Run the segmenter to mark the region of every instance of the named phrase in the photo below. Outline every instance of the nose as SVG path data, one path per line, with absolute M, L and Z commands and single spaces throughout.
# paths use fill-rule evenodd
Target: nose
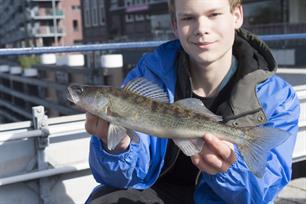
M 198 17 L 194 27 L 194 35 L 199 36 L 203 36 L 209 34 L 209 30 L 210 24 L 208 19 L 204 16 L 199 16 L 201 17 Z

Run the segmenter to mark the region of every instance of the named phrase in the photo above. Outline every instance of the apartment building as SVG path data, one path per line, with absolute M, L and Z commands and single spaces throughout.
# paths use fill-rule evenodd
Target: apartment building
M 84 42 L 89 43 L 111 41 L 126 41 L 157 40 L 168 39 L 174 36 L 171 33 L 170 19 L 168 15 L 167 0 L 86 0 L 82 1 L 82 16 L 84 24 Z M 306 7 L 306 0 L 266 0 L 262 1 L 254 0 L 244 0 L 244 26 L 257 34 L 268 34 L 297 33 L 306 32 L 306 14 L 304 11 Z
M 37 47 L 41 46 L 70 45 L 78 43 L 82 41 L 82 24 L 81 17 L 80 0 L 69 1 L 65 0 L 2 0 L 0 10 L 0 47 L 24 47 L 33 46 Z

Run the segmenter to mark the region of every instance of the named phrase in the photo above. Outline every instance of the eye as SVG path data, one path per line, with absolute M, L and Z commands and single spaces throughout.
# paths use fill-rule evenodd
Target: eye
M 183 17 L 182 16 L 181 21 L 189 21 L 193 19 L 193 17 L 189 16 L 185 16 L 187 17 Z
M 222 13 L 218 12 L 220 13 L 216 12 L 211 14 L 210 13 L 210 17 L 216 17 L 222 15 Z
M 77 95 L 82 95 L 83 91 L 83 88 L 81 87 L 75 87 L 75 93 L 79 94 Z

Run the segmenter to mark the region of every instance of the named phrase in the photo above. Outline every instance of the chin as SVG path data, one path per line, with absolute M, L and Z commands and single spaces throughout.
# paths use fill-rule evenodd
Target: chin
M 195 59 L 197 63 L 204 64 L 209 64 L 217 60 L 218 58 L 216 56 L 210 55 L 209 56 L 205 55 L 206 56 L 197 56 Z

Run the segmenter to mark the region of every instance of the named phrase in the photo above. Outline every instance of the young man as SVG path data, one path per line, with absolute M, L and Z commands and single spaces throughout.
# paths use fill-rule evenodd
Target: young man
M 288 182 L 291 176 L 291 158 L 298 129 L 299 106 L 297 98 L 291 86 L 275 75 L 276 64 L 267 46 L 250 33 L 240 29 L 243 21 L 243 12 L 240 0 L 169 0 L 170 13 L 172 18 L 174 31 L 179 40 L 169 42 L 162 45 L 152 53 L 145 55 L 125 79 L 124 84 L 137 77 L 143 77 L 163 87 L 168 94 L 170 103 L 180 99 L 193 97 L 201 100 L 215 114 L 223 116 L 224 123 L 235 127 L 260 126 L 278 128 L 288 132 L 291 136 L 285 142 L 270 151 L 263 178 L 259 178 L 253 175 L 249 170 L 235 145 L 219 139 L 214 135 L 208 133 L 203 135 L 204 145 L 200 153 L 189 157 L 185 156 L 172 141 L 144 134 L 138 132 L 139 142 L 134 142 L 127 135 L 113 152 L 106 149 L 108 124 L 101 119 L 88 113 L 86 123 L 86 128 L 88 132 L 94 135 L 91 140 L 90 159 L 90 164 L 94 177 L 101 185 L 95 189 L 88 201 L 94 203 L 244 203 L 272 203 L 276 195 Z

